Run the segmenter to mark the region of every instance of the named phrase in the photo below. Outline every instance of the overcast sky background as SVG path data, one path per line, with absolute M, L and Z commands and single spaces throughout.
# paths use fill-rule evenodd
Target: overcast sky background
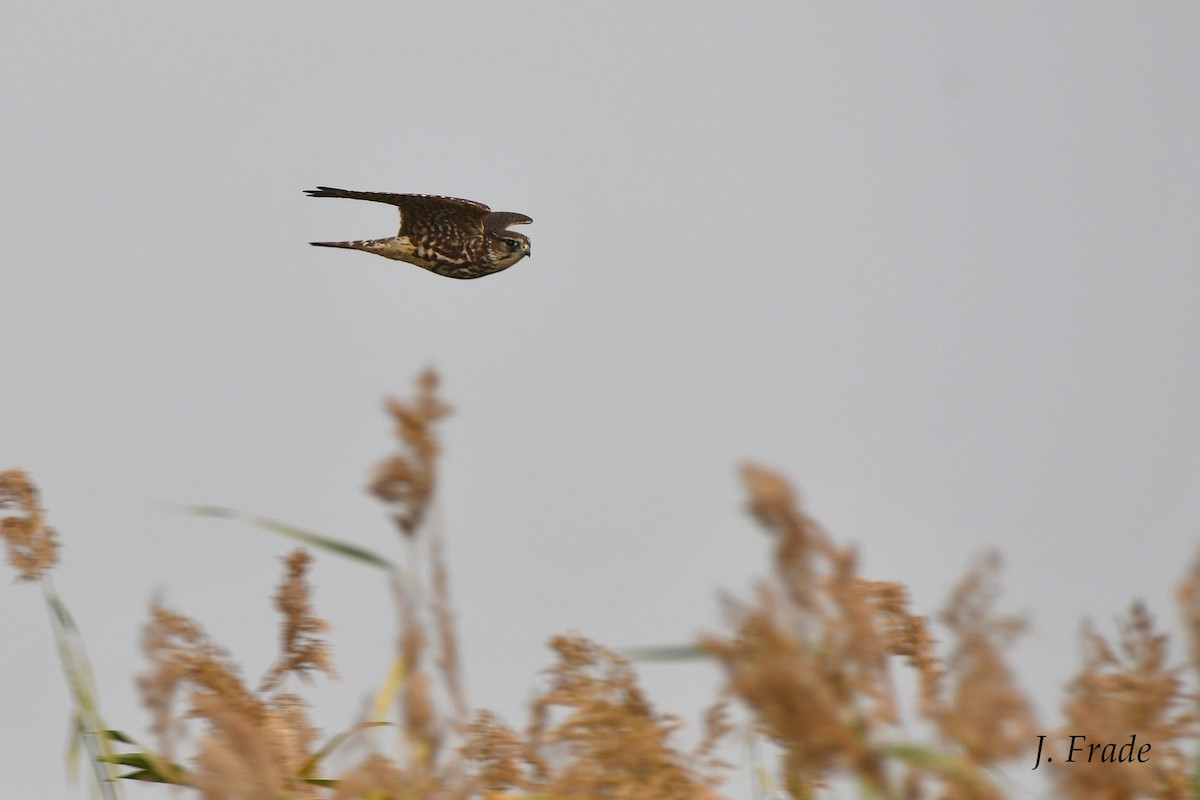
M 393 528 L 363 487 L 374 464 L 394 449 L 381 398 L 410 395 L 419 370 L 433 364 L 456 411 L 446 422 L 441 504 L 471 700 L 521 726 L 553 633 L 577 630 L 611 646 L 680 642 L 720 626 L 719 590 L 744 593 L 767 568 L 768 541 L 744 515 L 736 465 L 749 458 L 781 469 L 837 540 L 858 542 L 866 576 L 908 583 L 918 612 L 935 612 L 959 577 L 991 547 L 1005 557 L 1003 609 L 1033 618 L 1013 660 L 1046 728 L 1057 721 L 1061 687 L 1078 664 L 1080 620 L 1110 621 L 1139 596 L 1174 629 L 1173 590 L 1200 544 L 1200 225 L 1200 6 L 1188 3 L 831 4 L 262 2 L 181 5 L 129 0 L 120 4 L 13 3 L 0 14 L 0 356 L 0 464 L 30 471 L 66 549 L 54 579 L 87 638 L 109 723 L 145 738 L 149 721 L 133 686 L 147 604 L 155 594 L 197 619 L 257 677 L 275 652 L 273 592 L 289 542 L 240 524 L 168 514 L 159 502 L 210 503 L 269 515 L 399 555 Z M 532 216 L 533 257 L 496 276 L 462 283 L 366 254 L 315 249 L 307 241 L 388 236 L 396 229 L 392 207 L 302 195 L 313 186 L 464 196 Z M 11 797 L 85 796 L 61 777 L 68 703 L 39 591 L 15 584 L 3 588 L 0 774 Z M 386 583 L 358 566 L 318 555 L 315 603 L 332 627 L 340 683 L 318 682 L 316 718 L 331 732 L 348 726 L 387 667 L 394 622 Z M 664 709 L 693 715 L 717 683 L 705 665 L 643 667 L 650 693 Z

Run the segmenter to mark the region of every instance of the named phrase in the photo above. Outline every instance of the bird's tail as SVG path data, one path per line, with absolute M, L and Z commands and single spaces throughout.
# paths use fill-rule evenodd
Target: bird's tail
M 338 248 L 361 250 L 372 252 L 379 250 L 386 240 L 353 240 L 351 241 L 323 242 L 310 242 L 311 246 Z

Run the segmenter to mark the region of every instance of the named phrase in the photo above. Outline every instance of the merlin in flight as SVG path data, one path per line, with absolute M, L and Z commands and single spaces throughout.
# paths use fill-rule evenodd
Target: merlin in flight
M 516 212 L 494 212 L 486 205 L 470 200 L 428 195 L 352 191 L 327 187 L 306 191 L 309 196 L 359 199 L 395 205 L 400 211 L 400 228 L 395 236 L 381 239 L 329 242 L 311 242 L 315 246 L 360 250 L 416 265 L 442 276 L 460 279 L 478 278 L 506 269 L 530 254 L 530 240 L 524 235 L 507 229 L 510 225 L 532 223 L 531 217 Z

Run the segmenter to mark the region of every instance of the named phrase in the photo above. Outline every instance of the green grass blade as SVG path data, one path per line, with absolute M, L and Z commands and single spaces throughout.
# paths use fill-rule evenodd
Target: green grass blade
M 98 733 L 109 740 L 135 746 L 140 746 L 135 740 L 122 732 L 117 730 L 105 730 Z
M 124 780 L 131 780 L 154 783 L 175 784 L 174 781 L 167 780 L 158 774 L 154 772 L 143 770 L 138 770 L 133 772 L 120 775 L 119 777 Z
M 40 581 L 63 671 L 73 702 L 71 741 L 67 757 L 73 760 L 81 750 L 87 752 L 99 793 L 106 800 L 118 800 L 122 796 L 116 782 L 119 777 L 115 768 L 104 762 L 105 757 L 113 755 L 113 749 L 107 736 L 103 733 L 106 729 L 99 710 L 94 679 L 81 635 L 68 609 L 55 590 L 50 575 L 41 576 Z
M 339 782 L 338 780 L 332 779 L 320 779 L 311 778 L 307 779 L 303 779 L 303 782 L 310 785 L 327 788 L 336 788 Z
M 102 761 L 111 764 L 135 768 L 135 773 L 129 773 L 121 776 L 122 778 L 173 784 L 184 784 L 183 777 L 187 775 L 187 770 L 181 765 L 164 761 L 150 751 L 143 752 L 120 753 L 100 757 Z M 131 777 L 136 774 L 137 778 Z
M 247 514 L 233 509 L 211 506 L 175 506 L 175 511 L 192 516 L 202 516 L 240 520 L 329 552 L 349 558 L 390 572 L 399 573 L 399 567 L 393 562 L 374 552 L 345 541 L 339 540 L 268 518 Z
M 631 661 L 644 662 L 667 661 L 684 661 L 703 660 L 711 658 L 710 654 L 693 644 L 679 644 L 677 645 L 657 645 L 623 648 L 618 651 L 622 656 Z

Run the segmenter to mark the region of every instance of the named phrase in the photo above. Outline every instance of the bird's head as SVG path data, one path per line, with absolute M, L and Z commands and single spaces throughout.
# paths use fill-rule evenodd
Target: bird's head
M 514 212 L 489 212 L 484 218 L 483 223 L 490 259 L 497 269 L 504 269 L 516 263 L 522 258 L 529 255 L 531 251 L 529 239 L 523 234 L 514 232 L 508 229 L 513 224 L 528 224 L 533 221 L 529 216 Z
M 506 268 L 518 262 L 522 258 L 531 254 L 530 240 L 524 234 L 503 230 L 488 233 L 488 245 L 492 261 L 498 268 Z

